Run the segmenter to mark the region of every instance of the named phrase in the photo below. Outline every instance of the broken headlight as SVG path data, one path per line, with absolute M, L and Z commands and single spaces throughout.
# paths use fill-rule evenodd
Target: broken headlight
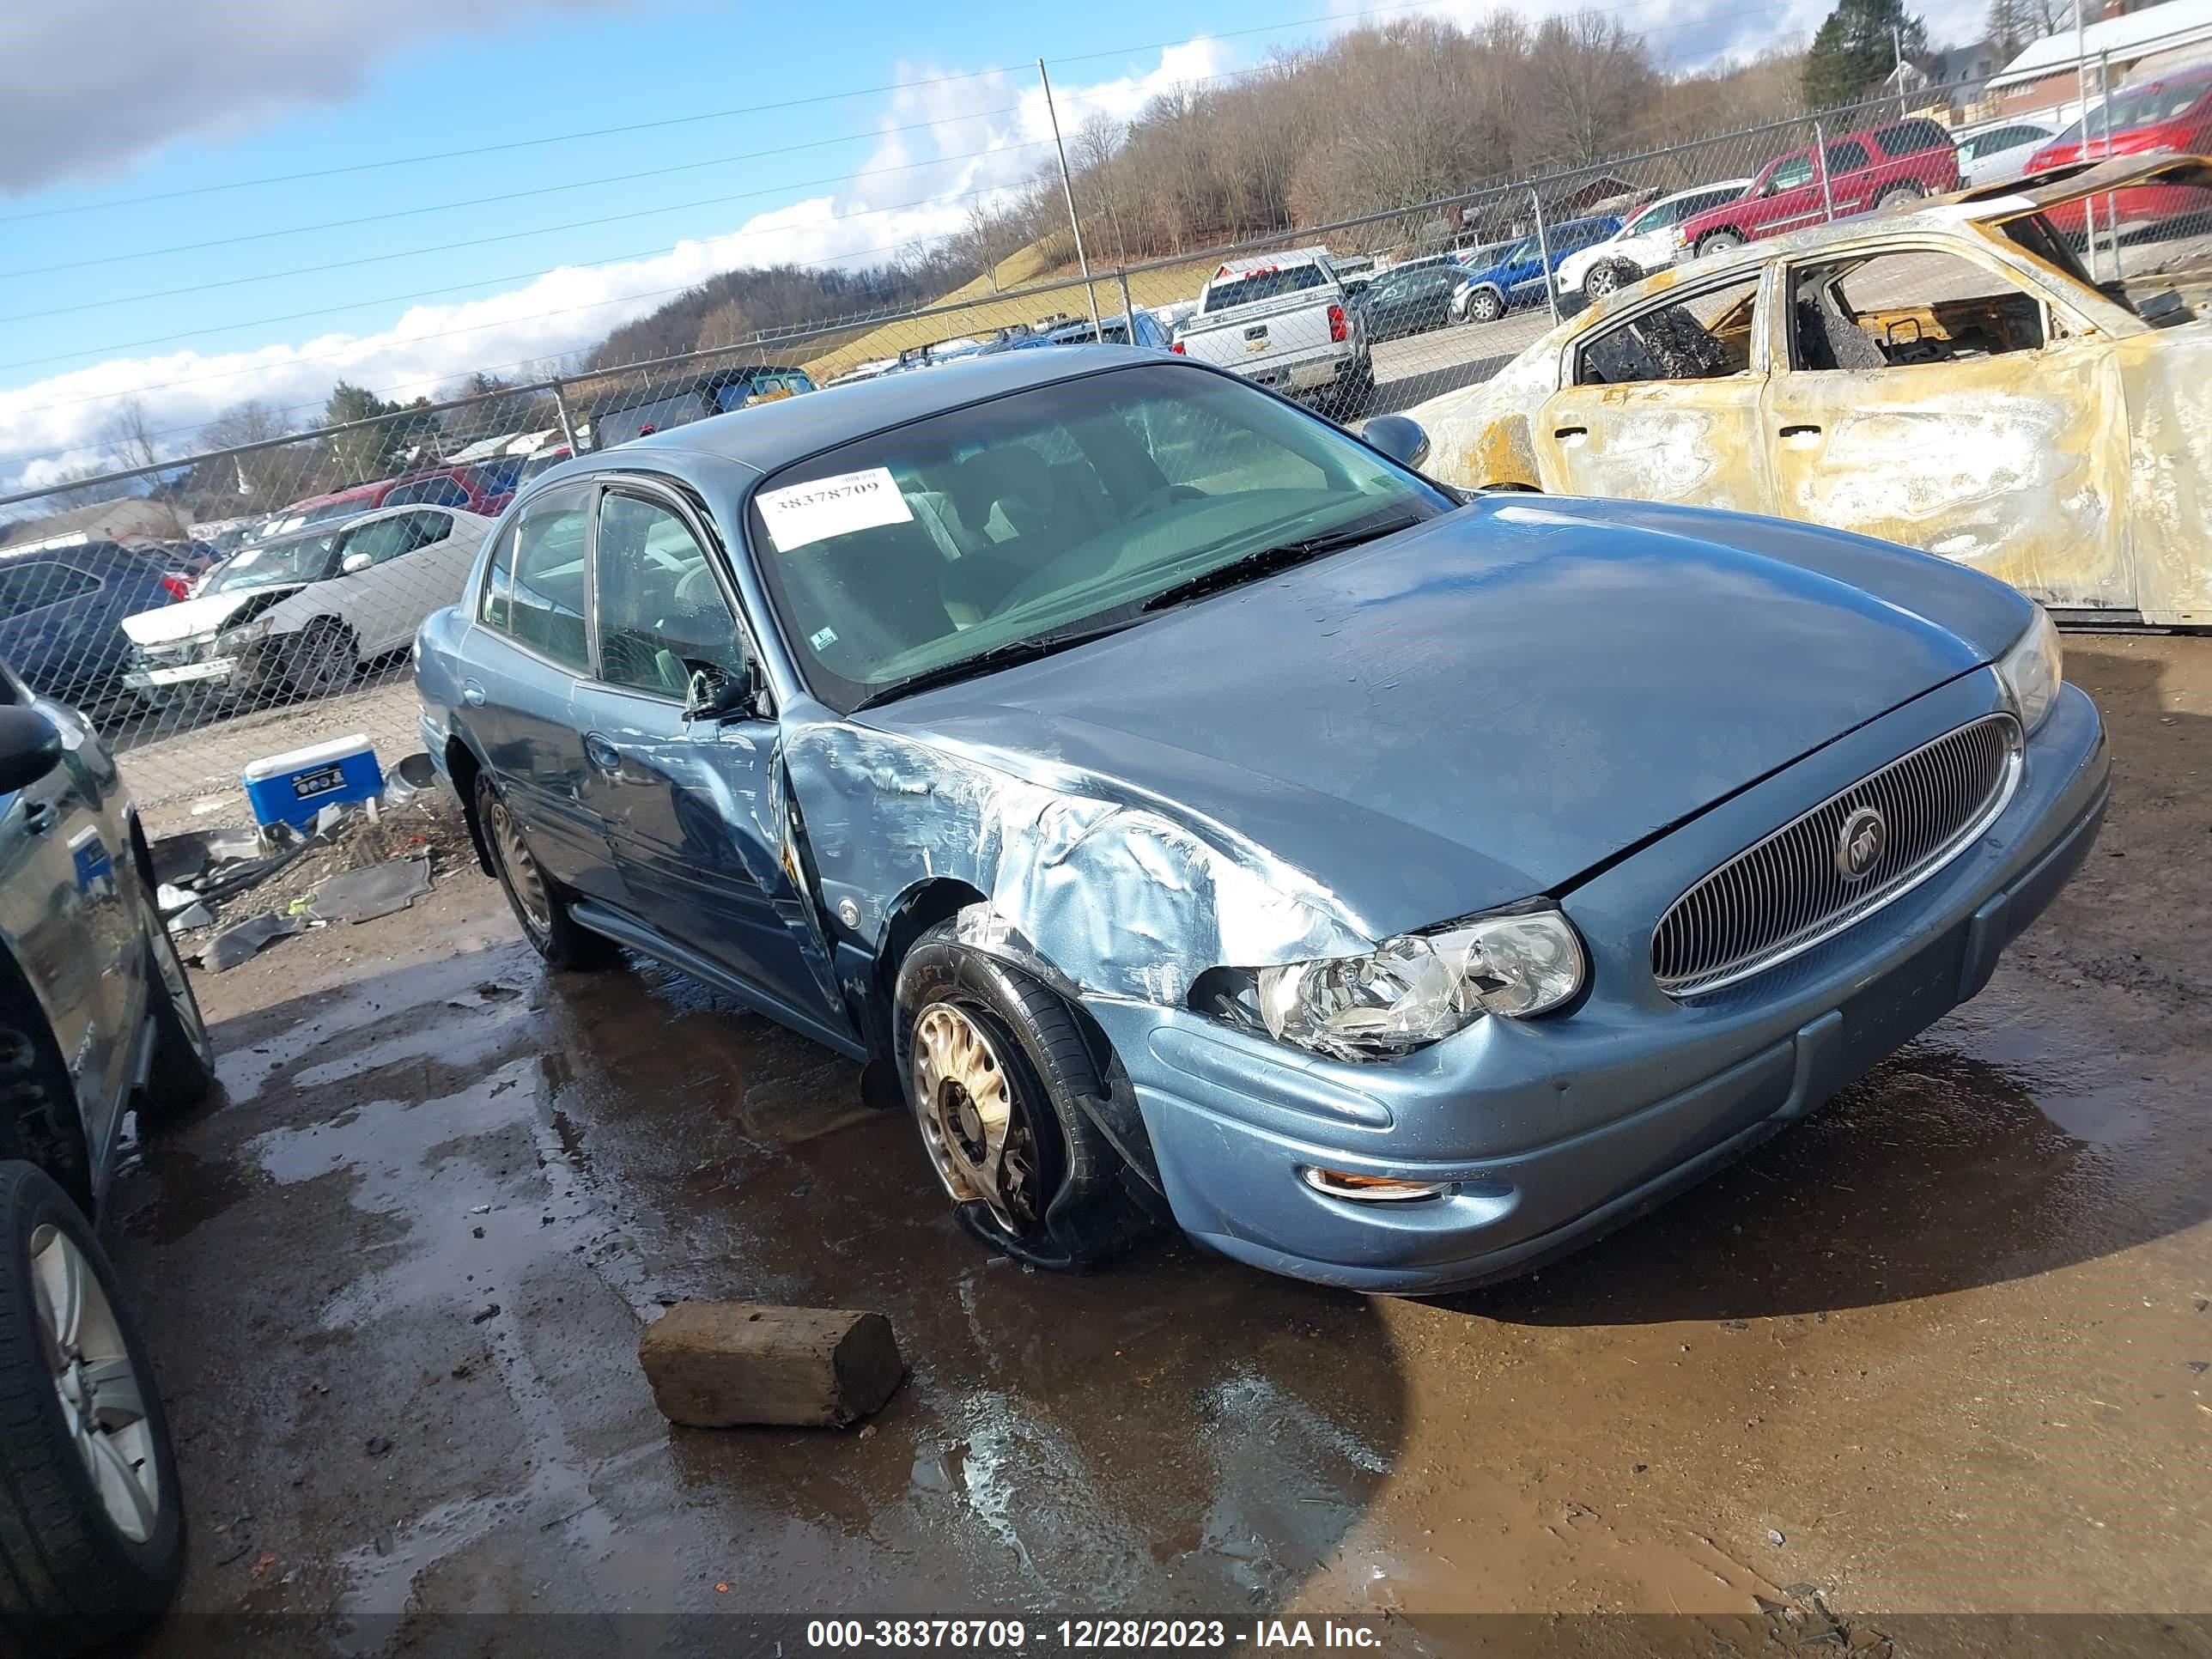
M 2063 682 L 2063 652 L 2058 635 L 2046 612 L 2039 605 L 2034 610 L 2034 619 L 2020 639 L 1995 665 L 1995 670 L 2011 702 L 2025 732 L 2033 732 L 2048 714 Z
M 1488 1013 L 1522 1018 L 1558 1008 L 1578 994 L 1586 978 L 1586 960 L 1577 935 L 1560 911 L 1547 905 L 1477 917 L 1428 933 L 1398 935 L 1358 957 L 1317 960 L 1246 970 L 1215 970 L 1194 987 L 1194 1003 L 1296 1046 L 1340 1059 L 1364 1060 L 1393 1057 L 1442 1040 Z

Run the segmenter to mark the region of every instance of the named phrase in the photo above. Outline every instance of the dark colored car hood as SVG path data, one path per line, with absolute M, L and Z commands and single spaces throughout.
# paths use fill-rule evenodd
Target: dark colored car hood
M 871 710 L 859 720 L 1030 777 L 1086 773 L 1224 827 L 1309 874 L 1380 933 L 1425 925 L 1566 885 L 1592 866 L 2003 651 L 2027 623 L 2031 607 L 2011 590 L 1926 556 L 1807 526 L 1636 503 L 1493 496 L 1410 531 L 1187 605 L 1096 643 Z

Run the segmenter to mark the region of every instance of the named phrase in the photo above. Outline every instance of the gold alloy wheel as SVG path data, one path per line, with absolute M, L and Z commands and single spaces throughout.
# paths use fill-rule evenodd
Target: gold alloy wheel
M 991 1038 L 966 1011 L 941 1000 L 924 1006 L 915 1024 L 911 1064 L 911 1097 L 926 1148 L 949 1194 L 957 1203 L 982 1202 L 1008 1234 L 1020 1237 L 1035 1230 L 1041 1218 L 1035 1142 Z

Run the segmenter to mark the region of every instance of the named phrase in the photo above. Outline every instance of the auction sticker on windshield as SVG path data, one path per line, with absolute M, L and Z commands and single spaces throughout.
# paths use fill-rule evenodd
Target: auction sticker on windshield
M 787 553 L 819 540 L 873 527 L 914 521 L 913 512 L 887 467 L 875 467 L 823 478 L 811 483 L 762 492 L 754 498 L 765 527 L 777 550 Z

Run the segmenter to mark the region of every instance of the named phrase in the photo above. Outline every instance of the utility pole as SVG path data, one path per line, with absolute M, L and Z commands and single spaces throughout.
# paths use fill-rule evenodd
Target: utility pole
M 1095 289 L 1085 247 L 1060 125 L 1044 60 L 1041 57 L 1036 61 L 1047 105 L 1068 214 L 1079 265 L 1086 289 L 1096 341 L 1100 331 L 1100 319 Z
M 1899 95 L 1899 114 L 1900 122 L 1906 118 L 1906 91 L 1903 71 L 1904 68 L 1901 42 L 1901 27 L 1893 25 L 1893 71 L 1897 82 Z
M 2077 151 L 2078 159 L 2087 162 L 2090 153 L 2087 69 L 2082 0 L 2073 0 L 2073 18 L 2076 58 L 2080 140 Z M 2098 268 L 2096 221 L 2094 199 L 2085 199 L 2083 205 L 2087 237 L 2088 272 L 2094 282 Z

